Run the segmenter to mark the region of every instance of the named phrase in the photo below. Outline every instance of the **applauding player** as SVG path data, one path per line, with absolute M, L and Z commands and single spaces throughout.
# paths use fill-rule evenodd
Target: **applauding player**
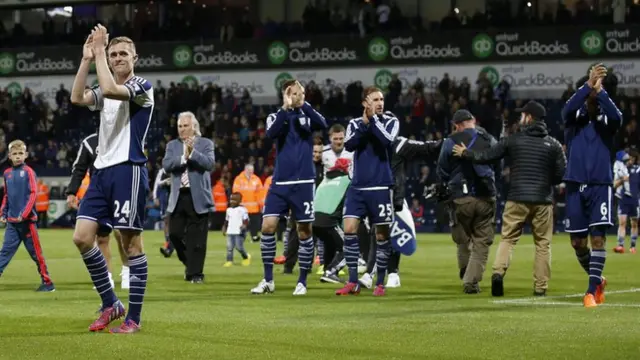
M 267 119 L 266 130 L 267 136 L 274 140 L 276 147 L 276 161 L 271 185 L 266 196 L 263 214 L 261 246 L 261 252 L 264 268 L 264 277 L 256 287 L 250 291 L 254 294 L 272 293 L 275 289 L 273 278 L 273 265 L 276 249 L 275 231 L 280 217 L 291 212 L 296 221 L 299 241 L 299 262 L 300 272 L 298 282 L 293 295 L 303 295 L 307 294 L 307 276 L 312 266 L 314 251 L 314 243 L 311 229 L 314 218 L 314 203 L 315 167 L 313 161 L 313 130 L 321 130 L 327 127 L 324 117 L 314 110 L 310 104 L 304 101 L 304 87 L 294 79 L 283 83 L 283 106 L 275 113 L 270 114 Z
M 145 79 L 134 75 L 134 65 L 138 58 L 135 46 L 130 38 L 122 37 L 114 38 L 109 43 L 106 29 L 99 24 L 92 32 L 84 46 L 82 59 L 73 85 L 71 100 L 75 105 L 83 105 L 100 112 L 99 142 L 91 182 L 79 208 L 73 239 L 80 252 L 102 302 L 99 318 L 89 326 L 89 331 L 102 331 L 113 321 L 124 316 L 125 308 L 114 292 L 109 280 L 105 259 L 95 244 L 96 235 L 100 227 L 106 226 L 120 230 L 123 246 L 129 255 L 128 263 L 130 272 L 129 312 L 121 326 L 110 330 L 115 333 L 134 333 L 140 330 L 140 317 L 147 281 L 147 259 L 144 253 L 141 234 L 143 228 L 148 187 L 148 175 L 145 165 L 147 158 L 144 152 L 145 137 L 150 123 L 154 105 L 153 90 L 151 83 Z M 91 63 L 94 59 L 99 85 L 85 92 L 86 80 Z
M 377 279 L 374 295 L 381 296 L 385 294 L 384 282 L 391 249 L 389 238 L 389 226 L 394 220 L 394 212 L 392 190 L 394 180 L 390 164 L 393 152 L 392 145 L 399 131 L 399 122 L 391 112 L 384 112 L 384 97 L 381 91 L 374 87 L 369 87 L 364 90 L 364 112 L 362 118 L 352 119 L 348 125 L 345 142 L 345 150 L 354 152 L 352 181 L 346 193 L 344 216 L 344 254 L 349 270 L 349 280 L 343 288 L 336 291 L 336 295 L 358 294 L 360 290 L 357 268 L 360 251 L 357 232 L 361 220 L 367 217 L 375 227 L 377 247 L 376 257 Z
M 594 307 L 604 302 L 604 292 L 606 281 L 602 275 L 606 258 L 605 237 L 607 229 L 612 226 L 612 192 L 613 176 L 612 172 L 614 136 L 621 124 L 622 115 L 608 94 L 603 83 L 607 77 L 607 70 L 601 63 L 590 69 L 588 80 L 583 84 L 578 84 L 579 89 L 567 102 L 562 110 L 562 115 L 565 125 L 565 139 L 568 156 L 567 169 L 563 180 L 567 183 L 566 204 L 566 231 L 570 233 L 572 245 L 580 264 L 589 276 L 588 288 L 583 300 L 584 307 Z M 587 237 L 591 235 L 591 252 L 587 244 Z

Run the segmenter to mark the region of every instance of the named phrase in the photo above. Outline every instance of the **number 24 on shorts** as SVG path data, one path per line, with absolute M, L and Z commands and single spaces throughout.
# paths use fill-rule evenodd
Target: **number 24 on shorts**
M 122 216 L 126 218 L 128 218 L 130 213 L 130 201 L 128 200 L 123 203 L 122 206 L 118 200 L 117 200 L 115 201 L 114 202 L 114 208 L 115 208 L 113 216 L 115 218 Z

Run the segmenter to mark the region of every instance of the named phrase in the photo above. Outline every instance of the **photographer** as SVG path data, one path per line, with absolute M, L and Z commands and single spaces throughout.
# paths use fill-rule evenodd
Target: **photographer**
M 534 296 L 545 296 L 550 273 L 550 244 L 553 232 L 553 193 L 552 186 L 561 183 L 566 167 L 566 160 L 562 147 L 558 141 L 549 135 L 543 119 L 546 115 L 545 107 L 534 101 L 515 111 L 521 112 L 520 131 L 514 135 L 501 139 L 499 143 L 486 150 L 469 150 L 463 145 L 454 145 L 454 155 L 479 164 L 493 162 L 508 155 L 511 159 L 511 182 L 503 215 L 502 237 L 493 266 L 492 296 L 503 296 L 503 278 L 509 265 L 509 260 L 514 247 L 521 235 L 525 222 L 530 219 L 535 246 L 534 279 Z
M 479 283 L 482 279 L 483 274 L 488 258 L 489 248 L 492 243 L 495 230 L 496 193 L 495 180 L 496 169 L 488 165 L 474 165 L 470 161 L 454 156 L 453 150 L 455 144 L 463 143 L 467 147 L 481 152 L 496 143 L 495 139 L 482 128 L 476 128 L 476 120 L 468 110 L 457 110 L 453 117 L 455 132 L 448 139 L 444 141 L 438 162 L 437 171 L 438 178 L 447 185 L 451 193 L 452 205 L 452 219 L 453 223 L 452 232 L 453 241 L 458 245 L 458 260 L 463 283 L 463 291 L 468 294 L 475 294 L 480 292 Z

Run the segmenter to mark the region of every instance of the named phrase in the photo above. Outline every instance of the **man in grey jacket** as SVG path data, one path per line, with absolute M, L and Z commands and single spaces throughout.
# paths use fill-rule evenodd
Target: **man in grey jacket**
M 170 216 L 169 235 L 171 241 L 181 262 L 186 266 L 185 280 L 195 283 L 202 283 L 204 279 L 203 269 L 206 253 L 208 221 L 209 213 L 215 209 L 212 199 L 210 173 L 214 167 L 214 145 L 211 140 L 201 137 L 198 121 L 192 112 L 184 112 L 178 115 L 178 127 L 179 139 L 170 141 L 167 145 L 163 165 L 164 170 L 171 175 L 171 188 L 167 210 Z

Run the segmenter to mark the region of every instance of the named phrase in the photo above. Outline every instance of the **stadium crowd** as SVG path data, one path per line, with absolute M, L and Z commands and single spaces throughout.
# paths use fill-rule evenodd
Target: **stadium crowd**
M 295 35 L 324 35 L 340 33 L 358 36 L 375 33 L 411 31 L 416 32 L 448 31 L 462 29 L 502 28 L 532 26 L 570 26 L 576 24 L 611 24 L 615 22 L 640 23 L 640 2 L 629 2 L 628 9 L 616 10 L 610 1 L 599 1 L 597 7 L 584 0 L 576 1 L 573 9 L 567 7 L 560 1 L 556 7 L 546 6 L 539 8 L 535 1 L 520 1 L 517 9 L 512 8 L 513 0 L 488 0 L 485 12 L 468 11 L 463 8 L 456 8 L 439 21 L 421 18 L 417 11 L 404 13 L 395 0 L 357 1 L 309 1 L 300 19 L 296 21 L 278 22 L 268 18 L 261 21 L 257 9 L 243 6 L 235 6 L 231 3 L 222 5 L 208 5 L 200 1 L 175 1 L 167 2 L 141 1 L 133 4 L 135 16 L 129 21 L 125 20 L 124 8 L 119 8 L 116 16 L 108 19 L 96 19 L 96 10 L 84 10 L 67 18 L 44 16 L 39 31 L 28 30 L 21 23 L 7 24 L 0 21 L 0 43 L 7 46 L 77 44 L 83 41 L 82 37 L 98 22 L 106 24 L 111 34 L 125 34 L 135 41 L 162 41 L 196 39 L 220 39 L 226 41 L 242 39 L 280 38 Z

